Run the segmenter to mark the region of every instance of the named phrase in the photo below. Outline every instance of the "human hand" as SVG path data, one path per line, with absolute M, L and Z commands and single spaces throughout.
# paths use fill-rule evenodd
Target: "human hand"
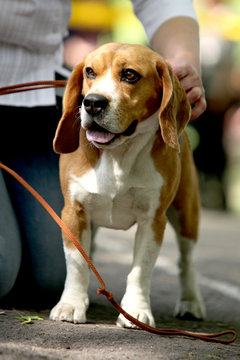
M 194 65 L 189 62 L 183 60 L 175 59 L 171 59 L 167 61 L 172 67 L 173 71 L 178 78 L 182 86 L 186 92 L 190 103 L 192 106 L 191 116 L 190 120 L 193 120 L 200 116 L 206 109 L 206 104 L 205 93 L 202 82 L 201 77 L 197 69 Z

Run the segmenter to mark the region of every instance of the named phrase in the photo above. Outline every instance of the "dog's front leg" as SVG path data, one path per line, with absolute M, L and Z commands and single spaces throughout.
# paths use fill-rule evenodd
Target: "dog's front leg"
M 152 314 L 150 302 L 150 287 L 152 271 L 159 253 L 160 245 L 161 241 L 156 241 L 159 240 L 153 230 L 152 223 L 151 221 L 139 224 L 136 234 L 135 243 L 133 265 L 127 279 L 127 286 L 125 294 L 122 300 L 121 305 L 125 311 L 142 322 L 152 326 L 156 325 Z M 121 315 L 117 319 L 117 325 L 119 326 L 132 328 L 137 326 L 135 326 Z
M 49 317 L 53 320 L 57 320 L 78 323 L 86 323 L 86 313 L 89 303 L 88 295 L 89 275 L 89 269 L 87 263 L 79 252 L 65 235 L 63 235 L 65 256 L 66 260 L 67 274 L 63 293 L 59 302 L 52 310 Z M 71 209 L 71 210 L 64 208 L 62 215 L 63 220 L 80 242 L 86 253 L 89 254 L 91 241 L 91 227 L 81 218 L 81 214 L 77 214 L 75 210 Z

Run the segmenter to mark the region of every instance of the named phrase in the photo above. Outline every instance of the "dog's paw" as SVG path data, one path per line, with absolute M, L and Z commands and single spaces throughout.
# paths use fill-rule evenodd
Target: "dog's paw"
M 75 323 L 85 323 L 86 321 L 86 311 L 88 306 L 87 304 L 75 305 L 70 304 L 68 303 L 60 302 L 51 310 L 50 315 L 50 319 L 56 321 L 65 321 Z
M 125 308 L 125 311 L 132 316 L 141 322 L 153 327 L 155 327 L 155 323 L 154 318 L 152 314 L 151 310 L 143 310 L 129 309 L 129 310 Z M 118 327 L 133 328 L 138 328 L 137 326 L 128 320 L 121 314 L 120 314 L 118 318 L 116 323 Z
M 186 320 L 202 320 L 206 317 L 206 312 L 204 304 L 202 300 L 200 299 L 195 299 L 197 300 L 185 301 L 187 300 L 182 300 L 177 303 L 174 314 L 177 317 Z

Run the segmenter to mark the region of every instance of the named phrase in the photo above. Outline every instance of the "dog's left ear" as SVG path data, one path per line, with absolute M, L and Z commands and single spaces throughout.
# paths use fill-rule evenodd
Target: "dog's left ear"
M 64 95 L 63 102 L 63 114 L 58 125 L 53 143 L 54 151 L 58 153 L 70 153 L 74 151 L 78 148 L 79 144 L 80 121 L 79 108 L 81 100 L 81 96 L 83 76 L 83 69 L 84 63 L 81 63 L 75 67 L 72 73 L 69 78 Z
M 160 58 L 157 62 L 157 70 L 163 84 L 162 93 L 162 97 L 161 104 L 159 112 L 159 121 L 161 132 L 162 137 L 165 143 L 172 148 L 178 151 L 180 151 L 178 139 L 183 130 L 190 118 L 190 114 L 191 108 L 186 94 L 184 90 L 180 84 L 177 78 L 174 74 L 170 66 L 164 60 Z

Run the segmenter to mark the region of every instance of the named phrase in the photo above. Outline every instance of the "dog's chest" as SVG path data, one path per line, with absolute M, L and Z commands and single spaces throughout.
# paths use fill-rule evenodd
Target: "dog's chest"
M 71 199 L 80 202 L 83 206 L 89 220 L 97 225 L 107 227 L 119 229 L 127 229 L 137 222 L 143 221 L 153 218 L 159 205 L 160 192 L 163 181 L 161 176 L 156 170 L 150 156 L 149 152 L 145 152 L 133 161 L 129 158 L 120 156 L 113 158 L 110 154 L 104 153 L 101 158 L 97 166 L 81 177 L 71 176 L 72 180 L 70 186 Z

